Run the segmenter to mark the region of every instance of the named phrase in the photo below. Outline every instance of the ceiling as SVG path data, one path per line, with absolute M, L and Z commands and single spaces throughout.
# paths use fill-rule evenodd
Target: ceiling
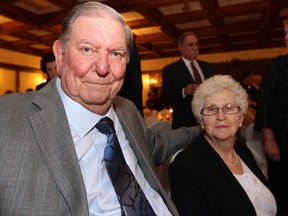
M 150 59 L 179 56 L 179 53 L 176 41 L 180 34 L 186 31 L 194 31 L 198 36 L 200 44 L 200 52 L 206 54 L 232 51 L 247 50 L 282 47 L 284 46 L 283 35 L 284 37 L 282 22 L 284 18 L 288 17 L 288 0 L 102 0 L 102 2 L 112 7 L 122 14 L 136 37 L 136 42 L 141 59 Z M 45 53 L 50 50 L 53 43 L 58 37 L 61 29 L 61 22 L 68 12 L 79 1 L 75 0 L 0 0 L 0 48 L 11 50 L 34 55 L 41 56 Z

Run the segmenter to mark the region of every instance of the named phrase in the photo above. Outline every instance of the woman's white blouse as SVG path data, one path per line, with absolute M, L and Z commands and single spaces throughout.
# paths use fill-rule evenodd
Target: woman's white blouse
M 234 174 L 234 175 L 245 191 L 252 203 L 256 211 L 257 215 L 258 216 L 275 216 L 277 212 L 277 208 L 276 201 L 273 195 L 269 189 L 257 178 L 251 170 L 247 167 L 245 163 L 241 160 L 242 165 L 243 167 L 243 171 L 244 171 L 242 175 L 238 175 Z

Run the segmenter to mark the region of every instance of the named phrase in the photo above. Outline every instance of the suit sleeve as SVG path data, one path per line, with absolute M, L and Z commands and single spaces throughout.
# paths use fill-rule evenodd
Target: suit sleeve
M 169 176 L 171 188 L 171 195 L 172 199 L 176 206 L 178 211 L 179 211 L 180 215 L 187 216 L 208 216 L 209 214 L 207 210 L 207 205 L 203 196 L 203 194 L 200 190 L 201 187 L 197 187 L 197 184 L 193 180 L 188 174 L 187 170 L 183 167 L 179 166 L 173 162 L 169 168 Z M 189 193 L 186 192 L 189 191 Z

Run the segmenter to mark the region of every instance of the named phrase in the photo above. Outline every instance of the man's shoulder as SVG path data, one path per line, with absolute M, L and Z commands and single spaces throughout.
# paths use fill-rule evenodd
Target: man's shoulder
M 33 104 L 32 102 L 35 94 L 34 90 L 29 92 L 19 93 L 13 93 L 5 95 L 0 97 L 0 119 L 3 118 L 9 118 L 10 114 L 14 115 L 13 116 L 13 119 L 17 119 L 21 122 L 20 118 L 24 117 L 27 112 L 31 111 L 31 106 L 32 108 Z
M 137 109 L 134 103 L 130 100 L 122 96 L 118 95 L 113 99 L 114 108 L 116 108 L 122 110 L 132 110 L 136 109 L 137 111 Z
M 170 63 L 164 66 L 166 67 L 163 68 L 168 67 L 173 67 L 179 65 L 179 64 L 184 63 L 184 62 L 181 58 L 177 60 Z
M 201 60 L 197 60 L 198 64 L 209 65 L 210 66 L 211 64 L 211 66 L 213 65 L 209 62 Z
M 272 60 L 268 71 L 271 70 L 273 71 L 274 69 L 272 68 L 279 68 L 276 70 L 279 70 L 286 69 L 288 66 L 288 54 L 284 55 L 282 55 L 277 57 L 273 59 Z
M 36 86 L 36 90 L 39 90 L 44 87 L 47 83 L 42 83 Z
M 284 61 L 282 62 L 287 62 L 287 65 L 288 63 L 287 59 L 288 61 L 288 54 L 284 54 L 286 55 L 281 55 L 273 59 L 272 62 L 279 62 Z
M 197 60 L 198 63 L 204 74 L 205 78 L 206 78 L 210 77 L 214 75 L 213 69 L 213 65 L 211 63 L 201 60 Z

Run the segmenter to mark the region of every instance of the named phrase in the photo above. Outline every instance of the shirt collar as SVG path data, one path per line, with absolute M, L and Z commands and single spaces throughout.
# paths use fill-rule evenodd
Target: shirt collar
M 63 90 L 61 86 L 60 78 L 58 77 L 56 81 L 56 85 L 64 106 L 65 110 L 68 120 L 69 123 L 78 134 L 81 137 L 88 133 L 103 116 L 99 115 L 88 110 L 80 104 L 70 98 Z M 114 121 L 115 119 L 115 114 L 113 106 L 111 106 L 111 107 L 106 115 Z
M 188 68 L 189 66 L 190 68 L 190 64 L 191 62 L 196 63 L 197 62 L 196 59 L 192 61 L 191 61 L 187 59 L 182 56 L 183 57 L 181 57 L 184 62 Z

